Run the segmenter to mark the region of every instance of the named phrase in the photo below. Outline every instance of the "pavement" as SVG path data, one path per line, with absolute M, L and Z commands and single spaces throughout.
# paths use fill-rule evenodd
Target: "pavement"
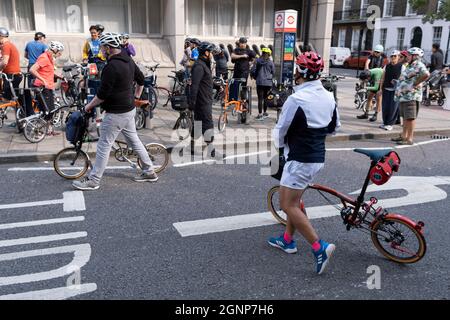
M 335 244 L 337 249 L 325 273 L 318 277 L 314 271 L 314 261 L 308 244 L 297 234 L 299 253 L 288 255 L 267 245 L 267 238 L 280 235 L 284 229 L 268 213 L 266 197 L 268 190 L 278 182 L 261 174 L 262 161 L 251 163 L 251 158 L 238 158 L 244 163 L 216 164 L 194 164 L 184 167 L 170 167 L 160 175 L 160 181 L 155 184 L 139 184 L 132 181 L 134 172 L 115 166 L 120 165 L 112 161 L 98 192 L 74 192 L 70 182 L 59 178 L 48 163 L 0 165 L 3 186 L 8 186 L 0 200 L 0 299 L 122 299 L 195 300 L 199 299 L 252 300 L 405 300 L 409 299 L 450 300 L 450 291 L 448 214 L 450 185 L 450 141 L 417 138 L 420 145 L 397 148 L 402 161 L 400 171 L 384 186 L 371 190 L 367 197 L 375 196 L 382 200 L 379 204 L 391 211 L 425 223 L 424 233 L 428 248 L 425 257 L 420 262 L 410 265 L 400 265 L 386 259 L 373 246 L 370 235 L 353 230 L 348 233 L 337 210 L 331 215 L 321 206 L 328 205 L 322 197 L 305 195 L 306 208 L 318 233 L 322 238 Z M 353 147 L 383 147 L 386 141 L 376 139 L 366 140 L 329 142 L 325 167 L 314 181 L 348 194 L 360 189 L 369 165 L 369 158 L 351 151 Z
M 393 131 L 388 132 L 380 129 L 381 119 L 374 123 L 356 119 L 356 115 L 360 114 L 360 111 L 355 109 L 353 101 L 356 71 L 341 69 L 332 69 L 331 73 L 348 76 L 346 78 L 338 82 L 338 96 L 342 126 L 337 135 L 328 138 L 328 142 L 368 139 L 379 139 L 384 140 L 386 146 L 391 146 L 390 138 L 398 136 L 402 128 L 396 125 Z M 51 161 L 60 150 L 70 146 L 63 135 L 47 138 L 39 144 L 30 144 L 22 134 L 17 134 L 14 128 L 8 128 L 8 120 L 0 131 L 0 163 L 8 163 L 42 161 Z M 221 111 L 219 105 L 214 105 L 215 137 L 215 144 L 221 146 L 231 146 L 235 148 L 244 143 L 250 148 L 255 144 L 270 145 L 271 141 L 271 132 L 276 122 L 276 110 L 269 110 L 270 118 L 262 122 L 255 121 L 257 106 L 257 97 L 253 96 L 253 113 L 247 125 L 238 124 L 237 118 L 231 119 L 224 134 L 217 132 L 217 122 Z M 139 130 L 139 135 L 144 143 L 161 143 L 170 149 L 180 144 L 179 136 L 173 131 L 173 127 L 178 117 L 178 113 L 172 110 L 169 106 L 165 108 L 159 105 L 154 113 L 154 117 L 148 124 L 148 129 Z M 440 135 L 444 137 L 450 135 L 450 111 L 446 111 L 436 105 L 429 107 L 422 107 L 417 121 L 416 136 L 425 136 Z M 91 152 L 95 152 L 95 143 L 91 143 L 85 147 Z M 14 119 L 14 115 L 10 112 L 10 119 Z

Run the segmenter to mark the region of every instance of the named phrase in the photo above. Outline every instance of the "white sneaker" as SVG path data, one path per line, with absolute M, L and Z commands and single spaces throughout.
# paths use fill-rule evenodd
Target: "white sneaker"
M 392 131 L 393 130 L 393 126 L 387 125 L 388 126 L 384 126 L 384 130 L 388 131 Z

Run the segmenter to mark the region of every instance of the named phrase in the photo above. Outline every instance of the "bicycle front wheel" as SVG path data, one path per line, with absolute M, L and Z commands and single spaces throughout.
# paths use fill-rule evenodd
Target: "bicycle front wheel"
M 269 211 L 271 212 L 273 216 L 280 224 L 285 225 L 287 224 L 287 216 L 285 212 L 281 209 L 280 202 L 279 192 L 280 188 L 279 186 L 276 186 L 269 190 L 267 197 Z
M 143 109 L 139 107 L 139 108 L 136 109 L 135 124 L 136 122 L 136 129 L 139 130 L 143 129 L 145 125 L 146 118 L 145 113 Z
M 426 252 L 426 243 L 424 237 L 421 232 L 417 230 L 410 224 L 397 217 L 392 216 L 388 216 L 375 221 L 371 228 L 372 233 L 371 235 L 372 241 L 379 252 L 387 258 L 397 263 L 408 264 L 414 263 L 420 261 L 424 256 Z
M 189 138 L 193 129 L 193 124 L 189 116 L 185 115 L 181 115 L 179 119 L 177 121 L 176 129 L 180 140 L 185 140 Z
M 83 151 L 72 147 L 63 150 L 58 153 L 54 161 L 54 168 L 57 174 L 63 178 L 69 180 L 73 180 L 78 179 L 84 176 L 87 172 L 89 168 L 90 164 L 89 158 L 87 154 Z
M 32 143 L 38 143 L 42 142 L 45 138 L 48 132 L 48 123 L 44 120 L 40 118 L 36 118 L 27 122 L 24 129 L 24 135 L 27 140 Z
M 159 173 L 165 170 L 168 165 L 169 161 L 169 154 L 166 148 L 162 145 L 152 143 L 154 144 L 149 144 L 145 146 L 145 147 L 154 166 L 155 173 Z M 138 164 L 141 169 L 143 168 L 143 164 L 140 158 L 138 160 Z
M 228 124 L 227 114 L 228 113 L 224 112 L 220 115 L 218 123 L 218 128 L 219 132 L 223 132 L 226 128 L 227 122 Z

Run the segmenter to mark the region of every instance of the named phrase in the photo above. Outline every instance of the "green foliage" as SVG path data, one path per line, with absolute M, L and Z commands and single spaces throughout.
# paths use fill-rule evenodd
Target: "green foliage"
M 436 20 L 443 20 L 450 21 L 450 0 L 438 0 L 441 4 L 438 10 L 433 12 L 428 11 L 428 0 L 409 0 L 409 3 L 415 11 L 419 10 L 423 11 L 427 11 L 423 19 L 424 23 L 427 22 L 433 23 Z

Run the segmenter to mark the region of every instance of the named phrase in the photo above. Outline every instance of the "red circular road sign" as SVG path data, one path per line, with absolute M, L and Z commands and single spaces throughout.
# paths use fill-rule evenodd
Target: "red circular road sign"
M 288 21 L 289 24 L 294 24 L 295 20 L 296 19 L 292 16 L 289 16 L 287 21 Z
M 277 26 L 281 26 L 283 22 L 283 16 L 280 14 L 279 14 L 276 19 L 276 24 Z

